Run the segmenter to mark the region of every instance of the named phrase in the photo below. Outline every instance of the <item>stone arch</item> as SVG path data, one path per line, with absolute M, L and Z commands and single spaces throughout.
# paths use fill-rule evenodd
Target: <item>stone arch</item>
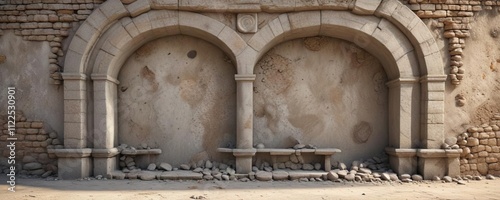
M 430 166 L 429 160 L 437 157 L 446 158 L 455 156 L 450 156 L 444 151 L 437 151 L 444 140 L 444 94 L 446 75 L 444 75 L 444 67 L 436 42 L 428 29 L 418 17 L 409 9 L 398 1 L 390 0 L 379 1 L 357 0 L 351 11 L 308 11 L 283 14 L 271 21 L 257 32 L 248 42 L 248 47 L 237 58 L 238 66 L 243 68 L 242 72 L 249 75 L 253 73 L 255 64 L 269 49 L 282 42 L 297 38 L 321 35 L 339 38 L 352 42 L 376 56 L 383 64 L 389 80 L 387 84 L 389 88 L 389 146 L 386 150 L 391 156 L 391 166 L 397 173 L 416 173 L 417 170 L 427 178 L 431 178 L 435 173 Z M 248 156 L 253 155 L 249 145 L 241 145 L 237 156 L 237 164 L 244 165 L 239 167 L 242 173 L 247 172 L 252 168 Z M 250 135 L 254 130 L 238 130 L 238 138 L 252 144 Z M 251 100 L 245 101 L 247 112 L 244 118 L 249 119 L 253 118 L 249 114 L 253 106 L 250 93 L 242 98 Z M 243 79 L 238 84 L 242 87 L 251 88 L 253 87 Z M 449 173 L 454 173 L 457 169 L 444 169 Z M 252 91 L 237 91 L 241 93 L 249 93 Z M 417 155 L 420 161 L 417 167 Z M 447 165 L 442 168 L 451 167 Z
M 63 74 L 64 86 L 65 122 L 64 120 L 65 152 L 59 152 L 61 165 L 73 164 L 67 166 L 79 166 L 78 169 L 66 170 L 61 170 L 61 177 L 82 177 L 89 176 L 92 171 L 96 174 L 108 174 L 117 167 L 114 156 L 119 153 L 116 148 L 117 134 L 117 86 L 120 82 L 116 79 L 121 67 L 128 56 L 145 43 L 164 36 L 183 34 L 203 39 L 222 49 L 235 64 L 236 58 L 247 46 L 246 42 L 231 28 L 218 21 L 203 15 L 195 13 L 169 10 L 152 10 L 147 6 L 138 8 L 136 4 L 123 5 L 120 0 L 109 0 L 96 9 L 79 28 L 72 40 L 66 55 L 65 64 L 66 68 Z M 151 1 L 137 1 L 142 4 Z M 86 91 L 93 90 L 91 94 Z M 90 126 L 92 130 L 87 130 Z

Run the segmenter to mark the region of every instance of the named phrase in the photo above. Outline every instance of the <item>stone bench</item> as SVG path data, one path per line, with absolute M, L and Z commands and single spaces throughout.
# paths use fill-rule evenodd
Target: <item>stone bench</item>
M 255 149 L 257 154 L 258 153 L 268 153 L 271 155 L 272 163 L 274 169 L 277 169 L 277 156 L 289 156 L 293 154 L 298 155 L 298 156 L 304 153 L 314 153 L 315 155 L 319 155 L 324 156 L 324 165 L 325 171 L 330 171 L 331 169 L 331 156 L 337 153 L 341 152 L 341 150 L 336 148 L 328 148 L 306 149 L 290 149 L 268 148 L 264 148 L 262 149 Z M 240 151 L 241 149 L 219 148 L 218 147 L 217 151 L 223 153 L 232 153 Z

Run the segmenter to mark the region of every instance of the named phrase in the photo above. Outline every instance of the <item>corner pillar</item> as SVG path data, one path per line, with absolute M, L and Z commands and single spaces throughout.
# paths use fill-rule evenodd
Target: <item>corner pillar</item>
M 63 73 L 62 76 L 64 80 L 64 149 L 59 149 L 55 152 L 58 159 L 58 174 L 60 179 L 71 179 L 87 177 L 92 173 L 90 154 L 87 141 L 88 136 L 87 125 L 87 107 L 88 99 L 86 94 L 87 90 L 86 84 L 87 82 L 87 77 L 85 74 L 75 73 Z
M 112 176 L 110 175 L 117 167 L 116 163 L 117 161 L 116 157 L 119 153 L 117 149 L 113 147 L 117 141 L 117 128 L 118 130 L 117 121 L 117 87 L 119 81 L 105 74 L 92 74 L 93 85 L 94 89 L 94 137 L 92 154 L 94 165 L 94 175 L 102 175 L 106 177 Z
M 233 154 L 236 158 L 236 172 L 242 174 L 248 173 L 252 171 L 252 157 L 255 155 L 256 151 L 253 147 L 253 82 L 256 76 L 253 74 L 236 74 L 235 79 L 237 83 L 237 123 L 236 148 Z

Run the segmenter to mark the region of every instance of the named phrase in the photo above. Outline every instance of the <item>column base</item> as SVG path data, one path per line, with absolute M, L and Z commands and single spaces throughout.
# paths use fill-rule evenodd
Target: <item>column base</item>
M 252 170 L 252 158 L 256 153 L 256 149 L 233 149 L 233 154 L 236 158 L 236 173 L 241 174 L 247 174 L 251 172 Z
M 58 157 L 58 175 L 60 179 L 76 179 L 80 178 L 89 177 L 92 173 L 92 161 L 90 157 L 92 149 L 56 149 L 52 150 L 54 154 Z
M 461 149 L 446 150 L 442 149 L 418 149 L 417 155 L 419 158 L 418 164 L 419 172 L 424 178 L 429 180 L 436 176 L 441 177 L 448 175 L 453 177 L 459 175 L 460 175 L 460 168 L 459 157 L 461 153 Z
M 407 149 L 389 148 L 389 147 L 385 149 L 386 153 L 390 156 L 389 159 L 391 169 L 395 172 L 401 175 L 402 174 L 415 174 L 417 171 L 417 149 Z
M 117 148 L 113 148 L 109 149 L 92 149 L 93 165 L 93 174 L 94 176 L 99 175 L 103 175 L 103 176 L 108 178 L 112 178 L 112 172 L 116 170 L 117 168 L 117 161 L 115 156 L 119 154 L 120 153 Z

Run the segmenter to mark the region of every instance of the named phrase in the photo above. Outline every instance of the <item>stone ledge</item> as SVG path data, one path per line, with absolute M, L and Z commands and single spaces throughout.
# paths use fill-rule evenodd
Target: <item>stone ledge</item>
M 418 149 L 401 149 L 388 147 L 386 148 L 385 149 L 386 153 L 390 155 L 390 156 L 403 157 L 413 157 L 417 155 L 417 153 Z
M 114 157 L 120 153 L 117 148 L 113 148 L 109 149 L 92 149 L 92 157 L 99 158 L 110 158 Z
M 417 154 L 418 157 L 425 158 L 455 158 L 459 157 L 462 152 L 462 149 L 418 149 Z
M 92 149 L 88 148 L 83 148 L 85 149 L 48 149 L 48 153 L 53 153 L 59 158 L 81 158 L 90 157 L 91 153 L 92 153 Z
M 124 149 L 126 150 L 122 150 L 121 154 L 124 155 L 157 155 L 162 153 L 162 150 L 160 149 L 152 149 L 142 150 L 138 150 Z

